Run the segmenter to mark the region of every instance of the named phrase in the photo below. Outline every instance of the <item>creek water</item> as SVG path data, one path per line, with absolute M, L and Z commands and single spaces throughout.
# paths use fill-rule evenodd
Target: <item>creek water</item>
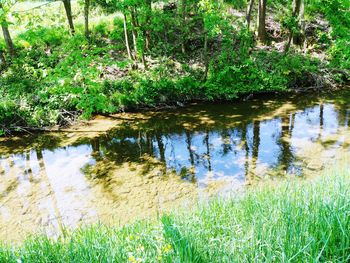
M 266 96 L 246 101 L 215 104 L 193 104 L 186 108 L 140 114 L 123 114 L 100 120 L 100 125 L 107 121 L 115 127 L 105 132 L 76 130 L 72 132 L 50 133 L 0 139 L 0 241 L 19 242 L 29 234 L 41 232 L 54 236 L 64 227 L 73 228 L 86 223 L 124 224 L 184 206 L 191 206 L 199 200 L 245 188 L 257 183 L 285 178 L 306 178 L 317 176 L 324 168 L 347 155 L 350 145 L 349 119 L 350 115 L 350 92 L 345 90 L 329 94 L 312 94 L 273 96 Z

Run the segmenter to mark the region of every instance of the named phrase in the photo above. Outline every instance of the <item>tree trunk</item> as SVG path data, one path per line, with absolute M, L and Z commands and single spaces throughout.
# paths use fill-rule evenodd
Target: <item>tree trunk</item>
M 302 0 L 294 0 L 293 3 L 293 16 L 297 18 L 298 20 L 298 27 L 299 31 L 303 30 L 302 29 L 302 25 L 304 18 L 304 5 Z M 293 33 L 293 44 L 301 46 L 303 42 L 303 38 L 301 34 L 301 32 L 299 32 L 297 35 L 294 35 Z
M 137 10 L 134 8 L 132 8 L 131 13 L 132 31 L 133 40 L 134 52 L 134 58 L 136 62 L 138 57 L 139 52 L 138 47 L 138 33 L 137 28 L 139 28 L 140 27 L 138 19 Z M 141 59 L 141 60 L 144 66 L 144 69 L 147 69 L 147 65 L 145 57 L 143 47 L 140 51 Z
M 146 28 L 144 33 L 145 35 L 145 50 L 149 51 L 148 50 L 150 49 L 151 35 L 152 11 L 152 0 L 146 0 L 147 13 L 146 14 Z
M 2 50 L 0 50 L 0 73 L 6 66 L 6 62 L 5 57 Z
M 299 0 L 299 4 L 298 13 L 296 14 L 298 17 L 298 21 L 299 33 L 297 36 L 293 37 L 293 44 L 297 45 L 301 47 L 304 43 L 305 37 L 305 22 L 304 17 L 305 9 L 304 0 Z
M 186 31 L 186 25 L 187 7 L 187 2 L 186 0 L 182 0 L 181 4 L 182 12 L 181 17 L 182 15 L 182 35 L 181 50 L 184 55 L 186 52 L 186 38 L 187 40 Z
M 252 9 L 254 4 L 254 0 L 249 0 L 249 2 L 247 8 L 246 18 L 247 28 L 249 31 L 250 27 L 251 17 Z
M 68 21 L 71 34 L 74 35 L 75 33 L 74 25 L 72 16 L 71 5 L 71 1 L 69 0 L 62 0 L 63 2 L 66 13 L 67 19 Z
M 84 9 L 84 14 L 85 30 L 85 37 L 88 38 L 89 38 L 89 14 L 90 4 L 90 0 L 85 0 Z
M 266 43 L 267 34 L 266 33 L 266 6 L 267 0 L 259 0 L 258 11 L 258 26 L 257 24 L 258 30 L 258 40 L 262 43 Z
M 142 50 L 141 57 L 142 61 L 145 71 L 148 67 L 147 63 L 144 52 Z
M 204 32 L 204 43 L 203 54 L 203 58 L 205 66 L 205 69 L 204 74 L 202 80 L 202 81 L 206 81 L 207 79 L 208 72 L 209 68 L 209 63 L 208 46 L 208 33 L 206 32 Z
M 2 28 L 3 34 L 6 45 L 8 52 L 12 58 L 13 57 L 16 55 L 16 54 L 13 42 L 7 25 L 6 22 L 4 24 L 3 22 L 1 26 Z
M 298 15 L 299 17 L 301 6 L 301 1 L 303 0 L 293 0 L 293 5 L 292 16 L 296 18 Z M 289 38 L 288 36 L 288 41 L 285 48 L 285 52 L 286 54 L 289 50 L 292 42 L 293 40 L 293 43 L 296 43 L 297 41 L 294 36 L 293 30 L 291 29 L 290 28 Z
M 132 30 L 133 41 L 134 53 L 134 57 L 136 61 L 137 59 L 138 52 L 137 43 L 137 38 L 138 36 L 136 28 L 137 28 L 137 24 L 135 14 L 135 12 L 132 8 L 131 13 Z
M 284 52 L 285 54 L 289 51 L 292 40 L 293 35 L 293 31 L 291 30 L 290 30 L 288 39 L 287 43 L 285 47 L 285 51 Z
M 123 17 L 124 31 L 125 43 L 129 59 L 132 60 L 133 60 L 133 59 L 130 48 L 128 35 L 127 26 L 127 18 L 125 13 L 123 13 Z

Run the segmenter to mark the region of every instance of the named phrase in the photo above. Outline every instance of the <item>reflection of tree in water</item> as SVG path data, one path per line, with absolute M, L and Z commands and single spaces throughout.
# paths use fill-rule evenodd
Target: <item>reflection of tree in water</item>
M 3 183 L 5 187 L 2 190 L 0 196 L 0 201 L 2 201 L 2 198 L 7 196 L 11 191 L 17 191 L 18 188 L 20 183 L 15 172 L 10 172 L 8 173 L 4 171 L 8 170 L 4 167 L 1 167 L 0 170 L 1 171 L 0 175 L 2 176 L 6 176 L 6 179 L 2 180 L 2 184 Z M 12 169 L 16 166 L 11 155 L 7 154 L 8 155 L 1 156 L 1 159 L 5 161 L 7 165 L 7 168 Z
M 25 134 L 20 136 L 13 139 L 9 138 L 8 140 L 2 141 L 0 143 L 0 148 L 4 148 L 4 153 L 9 153 L 13 154 L 18 153 L 22 154 L 29 151 L 34 148 L 39 149 L 53 150 L 60 147 L 60 145 L 67 137 L 63 134 L 52 134 L 49 133 L 45 134 L 41 134 L 31 135 Z M 0 158 L 2 153 L 0 149 Z
M 195 180 L 195 155 L 192 144 L 192 135 L 190 131 L 186 129 L 185 131 L 186 139 L 186 147 L 188 151 L 189 155 L 190 168 L 189 169 L 185 166 L 182 167 L 180 173 L 181 177 L 186 178 L 190 181 L 194 182 Z
M 206 154 L 205 159 L 207 159 L 207 166 L 208 172 L 212 172 L 211 158 L 210 149 L 209 136 L 209 132 L 207 129 L 206 134 L 204 139 L 204 143 L 206 147 Z M 223 145 L 225 144 L 224 142 Z
M 162 136 L 161 135 L 159 132 L 156 132 L 155 136 L 157 143 L 158 148 L 160 157 L 160 161 L 165 164 L 164 165 L 166 168 L 166 162 L 165 151 L 165 147 Z
M 203 132 L 199 129 L 190 130 L 190 129 L 159 130 L 142 130 L 128 129 L 128 127 L 111 132 L 105 136 L 90 140 L 94 158 L 98 161 L 99 160 L 109 161 L 116 165 L 121 165 L 125 163 L 134 163 L 146 165 L 149 159 L 144 157 L 150 157 L 158 160 L 165 169 L 177 171 L 182 177 L 190 181 L 196 182 L 197 172 L 200 167 L 210 174 L 214 171 L 213 164 L 213 155 L 212 151 L 217 151 L 220 155 L 215 154 L 215 158 L 222 158 L 230 154 L 235 155 L 237 151 L 241 151 L 245 156 L 244 167 L 242 170 L 248 182 L 252 181 L 256 177 L 257 171 L 256 171 L 259 158 L 260 139 L 260 120 L 255 120 L 250 123 L 242 123 L 233 127 L 206 127 Z M 294 159 L 292 148 L 289 141 L 294 125 L 294 113 L 289 117 L 287 116 L 281 117 L 282 127 L 280 138 L 276 143 L 280 146 L 280 150 L 278 158 L 278 163 L 288 170 Z M 243 142 L 243 149 L 238 148 L 236 144 L 237 141 Z M 215 138 L 215 145 L 211 144 L 211 133 Z M 248 139 L 248 129 L 252 130 L 252 137 Z M 192 143 L 196 140 L 196 146 Z M 202 138 L 200 141 L 196 138 Z
M 190 181 L 194 181 L 200 172 L 202 175 L 214 173 L 225 164 L 220 163 L 220 159 L 225 160 L 226 171 L 231 172 L 227 169 L 241 169 L 247 180 L 251 180 L 255 177 L 259 163 L 259 158 L 268 158 L 267 164 L 282 166 L 285 170 L 289 170 L 295 159 L 290 141 L 295 121 L 295 114 L 286 115 L 284 116 L 278 115 L 272 120 L 280 120 L 282 128 L 277 130 L 272 124 L 266 128 L 275 129 L 270 132 L 279 134 L 279 138 L 272 142 L 271 148 L 278 146 L 279 150 L 275 156 L 260 155 L 261 151 L 267 152 L 271 149 L 261 148 L 262 139 L 262 127 L 269 125 L 269 121 L 264 121 L 264 126 L 260 122 L 271 113 L 275 113 L 283 104 L 283 100 L 277 101 L 272 100 L 268 101 L 258 100 L 248 103 L 229 105 L 211 105 L 199 108 L 190 108 L 183 111 L 177 111 L 153 114 L 150 118 L 130 120 L 104 135 L 93 139 L 83 139 L 73 144 L 75 146 L 86 144 L 91 146 L 92 156 L 100 167 L 101 177 L 109 175 L 105 170 L 111 171 L 113 167 L 128 164 L 144 165 L 148 163 L 150 170 L 155 162 L 166 170 L 175 170 Z M 307 110 L 313 108 L 313 103 L 308 97 L 307 102 L 300 100 L 294 102 L 295 108 Z M 345 104 L 342 104 L 338 114 L 340 122 L 347 123 L 347 109 L 343 110 Z M 320 134 L 324 125 L 323 104 L 320 102 Z M 53 149 L 58 142 L 49 138 L 42 141 L 53 143 Z M 243 158 L 243 165 L 235 164 L 237 157 Z
M 290 141 L 292 137 L 292 133 L 294 128 L 295 116 L 294 112 L 281 117 L 280 119 L 281 123 L 281 129 L 280 136 L 277 143 L 280 147 L 280 150 L 278 158 L 278 164 L 277 166 L 281 168 L 285 171 L 288 172 L 292 167 L 295 160 L 295 158 L 292 147 Z
M 32 202 L 40 199 L 42 201 L 46 199 L 51 206 L 52 204 L 53 214 L 52 218 L 50 211 L 43 210 L 40 206 L 40 202 L 35 203 L 34 211 L 37 210 L 39 216 L 43 216 L 42 212 L 46 212 L 51 216 L 47 218 L 48 221 L 43 221 L 42 224 L 52 224 L 61 230 L 63 229 L 62 218 L 59 208 L 54 188 L 52 186 L 46 168 L 42 149 L 33 149 L 22 152 L 21 154 L 9 154 L 1 156 L 1 158 L 8 167 L 4 169 L 0 162 L 0 171 L 5 170 L 0 175 L 3 176 L 2 181 L 6 188 L 2 190 L 2 195 L 0 195 L 0 201 L 3 196 L 14 195 L 11 198 L 15 200 L 15 204 L 21 207 L 27 207 Z M 35 176 L 32 169 L 33 165 L 38 167 L 38 176 Z M 10 202 L 9 207 L 11 207 L 14 203 Z M 45 187 L 44 188 L 41 182 L 44 182 Z M 19 191 L 19 189 L 25 185 L 25 187 Z M 18 212 L 16 208 L 16 210 L 13 216 Z M 44 217 L 40 219 L 45 219 Z
M 243 156 L 244 160 L 241 170 L 248 182 L 253 181 L 258 172 L 260 150 L 269 152 L 275 145 L 270 145 L 268 149 L 261 149 L 261 121 L 259 117 L 259 111 L 256 111 L 256 118 L 251 118 L 252 121 L 244 121 L 229 125 L 223 125 L 225 121 L 219 121 L 217 125 L 200 125 L 194 124 L 191 128 L 178 125 L 181 120 L 170 125 L 161 125 L 159 118 L 156 123 L 142 123 L 142 128 L 126 126 L 112 132 L 98 139 L 99 147 L 93 145 L 94 152 L 99 150 L 104 158 L 118 165 L 127 162 L 141 164 L 145 163 L 144 156 L 149 156 L 158 160 L 166 170 L 175 170 L 183 177 L 194 182 L 199 175 L 211 174 L 221 167 L 216 165 L 218 158 L 228 158 L 232 155 L 232 163 L 227 163 L 227 167 L 234 166 L 235 156 Z M 275 166 L 289 172 L 293 169 L 300 169 L 296 164 L 296 160 L 291 143 L 296 114 L 292 112 L 277 116 L 270 121 L 264 121 L 264 129 L 273 129 L 270 134 L 279 134 L 278 139 L 272 142 L 279 147 L 275 156 L 263 157 L 268 158 L 267 165 Z M 346 123 L 348 110 L 336 107 L 339 122 Z M 319 123 L 321 135 L 324 124 L 324 105 L 321 101 L 319 105 Z M 281 124 L 280 129 L 273 126 L 273 120 L 279 120 Z M 305 113 L 315 106 L 303 109 Z M 220 118 L 226 117 L 224 114 L 220 114 Z M 242 142 L 242 149 L 237 142 Z M 206 114 L 212 118 L 216 121 L 215 117 Z
M 245 174 L 245 178 L 248 178 L 249 174 L 249 147 L 248 142 L 247 129 L 247 125 L 244 125 L 243 129 L 242 130 L 242 139 L 244 143 L 245 159 L 244 166 Z
M 234 143 L 231 140 L 231 135 L 229 129 L 223 129 L 220 134 L 221 138 L 223 139 L 222 150 L 222 155 L 224 156 L 231 152 L 233 149 L 232 144 Z
M 45 164 L 42 151 L 41 149 L 36 149 L 37 158 L 40 170 L 40 174 L 46 185 L 49 191 L 51 199 L 52 199 L 52 204 L 54 212 L 55 219 L 61 231 L 63 231 L 64 227 L 63 228 L 62 217 L 59 208 L 58 203 L 54 189 L 52 186 L 46 170 Z
M 321 139 L 322 134 L 324 125 L 324 105 L 322 101 L 319 106 L 319 132 L 318 139 Z
M 248 182 L 252 181 L 254 178 L 252 177 L 256 176 L 257 172 L 256 171 L 257 164 L 259 152 L 260 140 L 260 121 L 256 120 L 254 120 L 253 123 L 253 145 L 252 149 L 251 172 L 248 179 Z

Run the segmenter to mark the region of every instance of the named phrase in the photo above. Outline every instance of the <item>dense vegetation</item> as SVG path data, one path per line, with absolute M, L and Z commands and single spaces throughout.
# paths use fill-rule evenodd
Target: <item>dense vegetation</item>
M 126 110 L 154 107 L 175 106 L 193 100 L 230 100 L 243 95 L 262 92 L 332 88 L 349 80 L 350 56 L 350 27 L 349 0 L 309 0 L 273 0 L 267 3 L 263 0 L 238 1 L 185 0 L 165 1 L 111 0 L 87 0 L 80 2 L 65 0 L 54 2 L 19 2 L 11 0 L 0 0 L 0 20 L 4 37 L 0 42 L 0 134 L 37 128 L 58 124 L 65 125 L 80 116 L 88 118 L 97 113 L 106 114 Z
M 212 201 L 207 205 L 201 206 L 193 212 L 165 215 L 155 222 L 141 222 L 119 228 L 96 226 L 85 228 L 63 235 L 55 241 L 46 237 L 33 237 L 19 247 L 10 248 L 3 246 L 0 250 L 0 262 L 7 262 L 197 262 L 338 262 L 348 262 L 350 258 L 350 228 L 349 213 L 350 183 L 349 174 L 345 168 L 336 172 L 329 172 L 328 176 L 312 181 L 293 183 L 286 182 L 262 189 L 251 189 L 242 197 L 224 201 L 220 200 Z

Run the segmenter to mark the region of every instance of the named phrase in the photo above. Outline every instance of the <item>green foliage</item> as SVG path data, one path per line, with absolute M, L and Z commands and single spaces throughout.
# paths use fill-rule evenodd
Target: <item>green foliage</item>
M 262 52 L 256 53 L 253 57 L 240 60 L 241 56 L 235 59 L 234 63 L 227 61 L 233 57 L 223 56 L 212 65 L 211 72 L 207 83 L 208 97 L 212 99 L 228 99 L 236 98 L 243 94 L 250 93 L 255 93 L 273 91 L 286 91 L 294 87 L 302 86 L 305 75 L 318 72 L 318 62 L 302 56 L 294 55 L 284 55 L 277 52 Z
M 55 3 L 32 9 L 34 3 L 24 3 L 25 9 L 29 8 L 30 12 L 17 13 L 12 10 L 12 2 L 6 2 L 3 9 L 3 18 L 13 17 L 9 27 L 16 28 L 16 36 L 14 40 L 17 51 L 16 59 L 6 56 L 7 66 L 1 65 L 0 90 L 3 99 L 0 120 L 1 126 L 12 127 L 22 126 L 31 127 L 41 127 L 64 122 L 67 114 L 77 117 L 89 118 L 95 114 L 107 114 L 132 109 L 169 106 L 196 100 L 231 100 L 250 93 L 271 92 L 281 92 L 304 86 L 313 86 L 313 75 L 321 74 L 319 70 L 327 64 L 334 72 L 348 72 L 350 67 L 349 57 L 349 0 L 328 0 L 323 3 L 318 0 L 314 0 L 306 4 L 306 11 L 309 21 L 317 19 L 320 14 L 326 17 L 331 26 L 330 32 L 317 29 L 315 47 L 326 52 L 328 61 L 321 61 L 305 55 L 291 52 L 285 55 L 274 47 L 260 49 L 254 39 L 254 32 L 248 31 L 244 24 L 244 17 L 236 17 L 231 8 L 245 9 L 245 3 L 238 1 L 213 1 L 209 0 L 197 1 L 192 0 L 161 3 L 157 1 L 136 1 L 112 1 L 98 0 L 93 2 L 91 34 L 88 40 L 84 37 L 82 24 L 77 23 L 75 36 L 68 34 L 63 7 Z M 294 34 L 299 33 L 298 21 L 291 16 L 291 3 L 284 0 L 272 0 L 271 5 L 273 16 L 282 28 L 280 34 L 285 34 L 292 30 Z M 127 34 L 132 55 L 130 60 L 126 53 L 123 16 L 125 15 Z M 73 3 L 75 21 L 82 21 L 82 3 L 77 6 Z M 5 50 L 5 42 L 0 40 L 0 49 Z M 344 80 L 343 76 L 335 76 L 335 80 Z M 13 120 L 20 119 L 20 125 Z M 11 105 L 18 105 L 15 109 Z
M 349 79 L 350 59 L 350 0 L 333 0 L 321 1 L 315 0 L 311 2 L 310 8 L 313 13 L 319 10 L 326 16 L 332 28 L 330 36 L 332 37 L 332 43 L 331 43 L 328 51 L 331 61 L 331 65 L 345 70 L 348 72 L 348 77 Z
M 329 54 L 332 58 L 331 63 L 332 66 L 341 68 L 349 71 L 350 67 L 350 41 L 346 39 L 337 39 L 329 50 Z
M 61 45 L 63 41 L 68 40 L 63 37 L 66 36 L 65 31 L 66 30 L 62 27 L 47 28 L 45 27 L 39 27 L 35 29 L 30 29 L 18 35 L 17 40 L 18 42 L 23 41 L 27 41 L 30 47 L 26 46 L 22 47 L 26 48 L 32 47 L 39 48 L 43 46 L 48 46 L 53 47 Z

